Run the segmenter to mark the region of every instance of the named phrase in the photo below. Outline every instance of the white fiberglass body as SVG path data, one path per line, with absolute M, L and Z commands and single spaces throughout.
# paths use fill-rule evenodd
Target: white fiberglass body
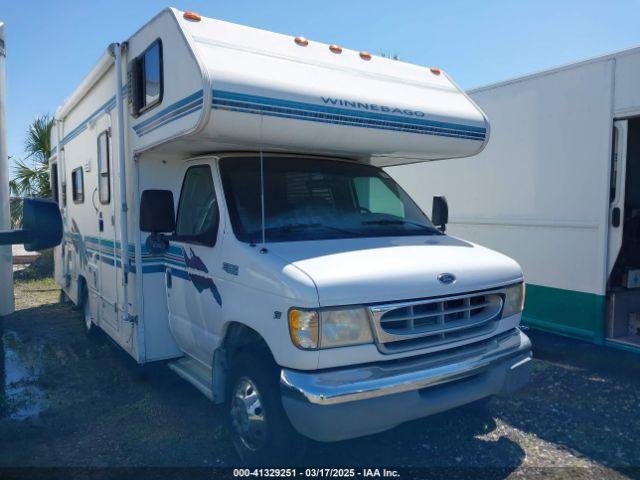
M 483 150 L 489 138 L 489 125 L 482 111 L 440 69 L 428 68 L 166 9 L 122 44 L 114 44 L 56 115 L 51 181 L 65 221 L 65 241 L 55 252 L 56 280 L 73 301 L 83 306 L 87 327 L 98 325 L 140 363 L 176 358 L 171 367 L 216 402 L 225 401 L 237 354 L 261 347 L 281 374 L 282 390 L 304 397 L 287 401 L 287 415 L 300 433 L 321 440 L 337 440 L 382 430 L 403 422 L 521 386 L 527 378 L 530 343 L 517 329 L 522 303 L 522 272 L 515 262 L 495 252 L 443 234 L 381 167 L 473 155 Z M 333 404 L 353 401 L 354 388 L 359 399 L 371 388 L 393 406 L 401 396 L 410 403 L 377 424 L 347 414 L 359 401 L 308 430 L 306 403 L 333 396 Z M 413 398 L 429 384 L 467 377 L 475 378 L 469 387 L 455 383 L 444 403 Z M 384 369 L 383 378 L 365 386 L 360 381 L 379 375 L 361 370 L 361 365 L 411 357 L 422 362 L 419 368 Z M 333 367 L 350 368 L 338 379 L 314 376 L 318 370 Z M 329 425 L 340 425 L 343 431 L 325 431 Z

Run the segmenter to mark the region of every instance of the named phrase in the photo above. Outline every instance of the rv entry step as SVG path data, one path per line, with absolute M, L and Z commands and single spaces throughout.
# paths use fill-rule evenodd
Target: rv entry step
M 202 392 L 205 396 L 211 400 L 213 400 L 212 384 L 212 371 L 201 364 L 201 363 L 189 357 L 185 356 L 168 364 L 169 368 L 181 377 L 189 382 Z

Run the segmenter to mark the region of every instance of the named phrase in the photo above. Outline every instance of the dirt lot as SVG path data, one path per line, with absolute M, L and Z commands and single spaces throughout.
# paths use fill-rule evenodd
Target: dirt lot
M 204 467 L 237 465 L 220 409 L 161 364 L 141 369 L 105 338 L 90 339 L 85 336 L 80 316 L 70 305 L 57 303 L 58 291 L 50 280 L 18 283 L 16 295 L 18 312 L 4 319 L 0 355 L 4 356 L 0 397 L 0 468 L 31 466 L 122 467 L 141 466 Z M 492 400 L 485 409 L 464 408 L 417 421 L 379 435 L 335 444 L 311 444 L 306 460 L 311 466 L 443 467 L 447 469 L 490 467 L 491 477 L 510 477 L 617 478 L 638 477 L 640 462 L 640 356 L 541 333 L 530 332 L 535 348 L 534 372 L 530 385 L 513 398 Z

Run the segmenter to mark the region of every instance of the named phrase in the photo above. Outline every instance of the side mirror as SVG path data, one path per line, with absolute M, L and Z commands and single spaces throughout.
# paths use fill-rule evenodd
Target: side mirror
M 165 190 L 146 190 L 142 192 L 140 206 L 140 230 L 149 233 L 173 233 L 175 230 L 175 216 L 173 195 L 171 191 Z
M 0 245 L 15 244 L 23 244 L 26 251 L 35 251 L 50 248 L 58 245 L 62 242 L 63 230 L 62 219 L 58 204 L 51 200 L 45 199 L 32 199 L 31 198 L 23 200 L 23 229 L 19 230 L 0 232 Z
M 448 221 L 448 206 L 446 198 L 443 196 L 433 196 L 432 213 L 432 220 L 433 224 L 437 226 L 442 232 L 445 232 Z
M 140 230 L 152 234 L 147 237 L 146 246 L 151 253 L 163 253 L 169 248 L 169 241 L 163 233 L 173 233 L 175 230 L 175 216 L 173 195 L 171 191 L 165 190 L 146 190 L 142 192 L 140 206 Z

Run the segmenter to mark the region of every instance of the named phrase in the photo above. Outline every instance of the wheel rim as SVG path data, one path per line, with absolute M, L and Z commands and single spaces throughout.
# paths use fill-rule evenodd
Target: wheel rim
M 267 428 L 267 424 L 265 412 L 259 392 L 255 385 L 250 379 L 243 377 L 236 384 L 231 401 L 231 416 L 232 426 L 244 446 L 250 450 L 255 451 L 260 449 L 264 444 L 266 440 Z

